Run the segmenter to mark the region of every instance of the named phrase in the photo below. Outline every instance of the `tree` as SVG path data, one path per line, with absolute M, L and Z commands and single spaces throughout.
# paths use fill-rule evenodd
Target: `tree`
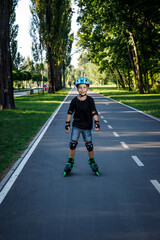
M 11 13 L 9 22 L 10 36 L 10 47 L 11 53 L 12 63 L 13 69 L 15 68 L 15 64 L 17 52 L 17 42 L 16 38 L 18 34 L 19 27 L 16 23 L 15 25 L 16 15 L 15 9 L 13 9 L 12 13 Z
M 10 49 L 10 30 L 9 26 L 10 20 L 11 15 L 18 1 L 14 0 L 11 1 L 7 0 L 0 0 L 0 7 L 1 5 L 0 12 L 0 62 L 0 110 L 8 108 L 9 109 L 14 109 L 15 107 L 13 93 L 13 89 L 12 70 L 11 52 Z
M 106 84 L 108 81 L 108 79 L 111 79 L 111 75 L 110 77 L 108 71 L 105 71 L 101 72 L 98 65 L 95 64 L 90 62 L 87 56 L 87 53 L 85 52 L 83 52 L 79 58 L 78 69 L 83 75 L 84 77 L 88 78 L 91 84 L 100 85 Z
M 40 0 L 32 0 L 32 13 L 34 17 L 35 25 L 39 21 L 38 31 L 42 45 L 45 47 L 47 54 L 46 58 L 47 58 L 48 65 L 49 93 L 53 93 L 62 87 L 62 83 L 61 72 L 66 54 L 68 43 L 70 29 L 71 23 L 71 17 L 72 13 L 70 0 L 46 0 L 48 1 Z
M 138 83 L 139 92 L 142 93 L 146 90 L 146 85 L 149 84 L 149 76 L 151 72 L 159 71 L 158 60 L 159 47 L 160 41 L 158 36 L 160 27 L 159 0 L 139 0 L 133 1 L 127 0 L 123 1 L 119 0 L 101 1 L 92 0 L 88 1 L 78 0 L 78 4 L 81 10 L 78 20 L 81 25 L 79 32 L 80 39 L 79 43 L 83 48 L 88 50 L 90 58 L 94 62 L 100 65 L 101 69 L 108 67 L 113 74 L 118 74 L 118 83 L 124 87 L 127 83 L 131 87 L 131 75 L 136 87 Z

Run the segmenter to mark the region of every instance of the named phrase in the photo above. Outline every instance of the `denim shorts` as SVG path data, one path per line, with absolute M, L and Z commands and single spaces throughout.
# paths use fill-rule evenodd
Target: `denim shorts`
M 85 142 L 91 142 L 92 140 L 92 135 L 91 130 L 76 128 L 78 127 L 72 127 L 71 138 L 71 140 L 76 141 L 78 141 L 79 138 L 81 133 L 82 133 L 83 139 Z

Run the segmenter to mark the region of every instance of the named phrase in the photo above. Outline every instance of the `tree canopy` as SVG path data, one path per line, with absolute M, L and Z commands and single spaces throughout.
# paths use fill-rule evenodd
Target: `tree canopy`
M 99 65 L 101 70 L 109 69 L 113 76 L 117 79 L 117 83 L 124 88 L 127 84 L 130 88 L 134 87 L 134 88 L 138 87 L 140 93 L 149 90 L 149 85 L 155 82 L 160 69 L 159 53 L 160 41 L 159 35 L 160 25 L 160 5 L 158 0 L 132 0 L 134 1 L 126 0 L 125 1 L 119 0 L 109 0 L 105 1 L 101 0 L 92 0 L 86 1 L 81 0 L 76 1 L 80 9 L 80 14 L 78 21 L 81 26 L 79 30 L 79 44 L 83 49 L 87 49 L 89 58 L 94 62 Z
M 68 58 L 70 61 L 69 54 L 71 51 L 71 46 L 73 39 L 73 34 L 70 34 L 71 26 L 71 21 L 72 13 L 71 4 L 70 0 L 47 0 L 49 1 L 43 0 L 32 0 L 32 6 L 31 10 L 34 17 L 35 22 L 38 26 L 39 39 L 41 44 L 45 47 L 47 53 L 48 69 L 49 88 L 49 92 L 54 92 L 62 87 L 62 76 L 61 71 L 65 71 L 65 65 L 69 63 Z

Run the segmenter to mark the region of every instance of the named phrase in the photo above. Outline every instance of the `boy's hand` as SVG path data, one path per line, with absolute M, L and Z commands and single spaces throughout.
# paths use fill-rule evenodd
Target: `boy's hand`
M 101 130 L 100 129 L 99 121 L 95 121 L 95 130 L 97 131 Z
M 70 130 L 70 121 L 68 121 L 67 123 L 66 121 L 65 130 L 67 134 L 68 134 Z
M 68 134 L 70 130 L 70 127 L 67 128 L 69 129 L 65 129 L 65 132 Z

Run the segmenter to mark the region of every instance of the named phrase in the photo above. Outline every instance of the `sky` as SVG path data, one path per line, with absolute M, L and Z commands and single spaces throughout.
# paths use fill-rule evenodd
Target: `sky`
M 32 46 L 32 39 L 29 32 L 30 27 L 31 15 L 29 7 L 30 4 L 30 0 L 19 0 L 18 4 L 16 8 L 16 24 L 20 25 L 19 26 L 19 29 L 17 38 L 18 42 L 18 50 L 21 54 L 23 57 L 27 58 L 28 55 L 32 60 L 31 44 Z M 78 50 L 76 46 L 75 45 L 75 40 L 72 46 L 72 59 L 71 64 L 74 65 L 75 68 L 77 68 L 78 61 L 77 60 L 80 54 L 81 53 L 74 53 Z M 76 37 L 77 29 L 78 31 L 78 26 L 76 22 L 77 14 L 77 6 L 74 6 L 75 12 L 73 15 L 72 20 L 72 31 L 70 32 L 74 32 L 74 36 Z

